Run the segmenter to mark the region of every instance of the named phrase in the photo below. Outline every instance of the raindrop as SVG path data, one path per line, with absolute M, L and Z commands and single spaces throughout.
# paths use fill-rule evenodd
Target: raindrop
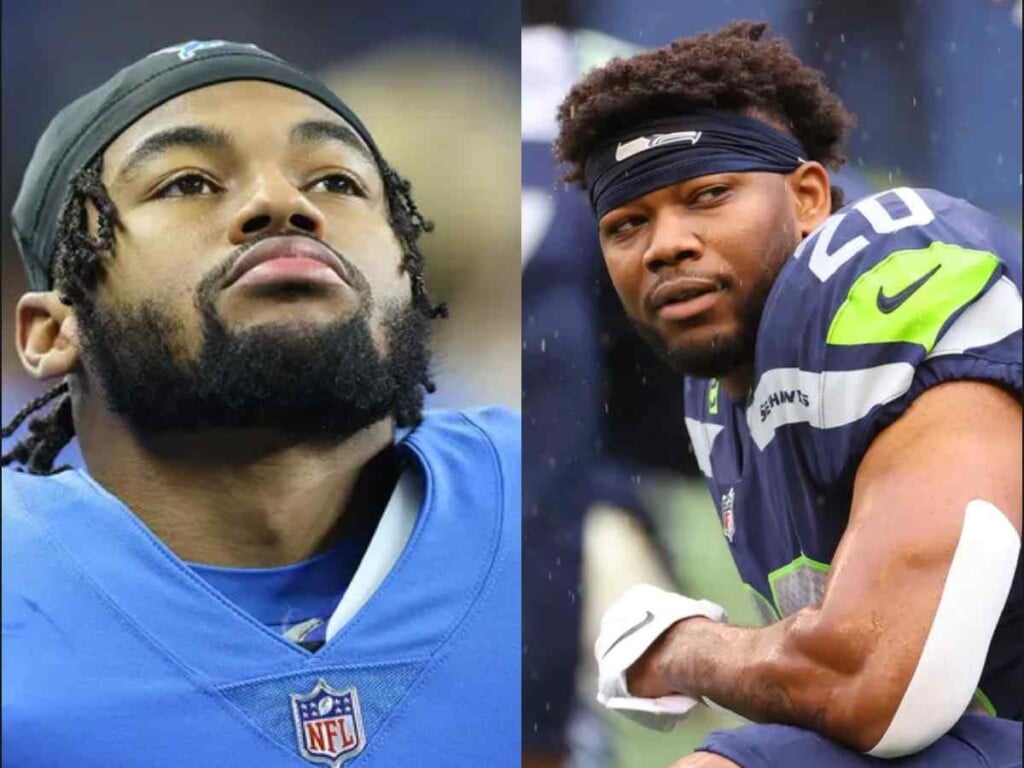
M 815 20 L 813 11 L 808 11 L 806 15 L 806 23 L 811 26 Z
M 949 43 L 949 49 L 951 53 L 955 53 L 956 51 L 956 43 L 957 42 L 953 41 Z
M 916 108 L 918 104 L 918 101 L 916 96 L 912 98 L 912 106 Z
M 841 43 L 845 43 L 846 41 L 845 35 L 844 33 L 840 33 L 840 41 Z
M 540 350 L 543 354 L 546 350 L 546 340 L 542 338 L 541 342 L 540 343 Z

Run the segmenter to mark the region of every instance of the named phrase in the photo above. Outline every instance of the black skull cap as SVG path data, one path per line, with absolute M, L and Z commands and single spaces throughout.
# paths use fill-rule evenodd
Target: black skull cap
M 74 176 L 136 120 L 161 104 L 181 94 L 217 83 L 241 80 L 257 80 L 278 84 L 307 94 L 344 118 L 366 143 L 381 169 L 383 161 L 371 135 L 351 109 L 322 82 L 254 45 L 218 40 L 194 41 L 163 48 L 122 69 L 102 85 L 63 108 L 50 123 L 35 147 L 12 212 L 12 230 L 25 266 L 31 291 L 52 289 L 51 273 L 59 216 L 70 183 Z

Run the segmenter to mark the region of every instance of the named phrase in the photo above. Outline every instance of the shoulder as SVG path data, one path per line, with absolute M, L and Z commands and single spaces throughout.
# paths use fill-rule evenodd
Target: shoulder
M 753 406 L 747 418 L 759 447 L 767 446 L 781 426 L 790 425 L 806 436 L 827 441 L 836 469 L 848 468 L 876 434 L 899 416 L 919 394 L 944 381 L 963 379 L 990 381 L 1012 390 L 1021 388 L 1021 240 L 996 218 L 969 203 L 932 190 L 898 188 L 867 197 L 833 215 L 803 241 L 780 274 L 766 304 L 757 342 Z M 818 447 L 811 454 L 817 462 L 827 458 Z
M 22 518 L 34 508 L 40 508 L 57 498 L 59 491 L 59 483 L 54 476 L 38 475 L 15 469 L 4 467 L 2 471 L 2 511 L 5 530 L 9 522 L 13 523 Z
M 932 190 L 901 187 L 872 195 L 836 212 L 802 242 L 780 274 L 766 307 L 763 323 L 766 347 L 780 352 L 779 337 L 800 340 L 797 348 L 787 345 L 800 359 L 774 361 L 770 364 L 814 364 L 829 346 L 834 348 L 886 344 L 912 344 L 931 352 L 942 334 L 964 309 L 991 293 L 987 300 L 1009 315 L 1020 312 L 1021 260 L 1020 239 L 996 218 L 965 201 Z
M 899 187 L 868 196 L 846 206 L 832 215 L 804 240 L 794 253 L 794 261 L 804 266 L 804 270 L 822 284 L 836 279 L 842 284 L 851 276 L 877 264 L 893 253 L 924 248 L 936 244 L 989 252 L 1020 278 L 1021 251 L 1019 238 L 995 217 L 964 200 L 930 189 Z
M 4 467 L 2 471 L 2 536 L 3 586 L 5 596 L 24 589 L 27 583 L 46 582 L 57 569 L 58 558 L 55 550 L 59 529 L 53 518 L 59 518 L 61 501 L 67 496 L 57 476 L 42 476 Z

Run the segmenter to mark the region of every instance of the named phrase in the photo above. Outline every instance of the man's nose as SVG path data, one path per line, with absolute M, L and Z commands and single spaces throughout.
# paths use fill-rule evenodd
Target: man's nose
M 306 195 L 279 172 L 269 170 L 255 181 L 252 194 L 234 216 L 229 237 L 233 244 L 239 245 L 258 235 L 276 232 L 298 231 L 321 239 L 324 234 L 325 220 L 320 210 L 310 202 Z
M 700 258 L 704 249 L 704 244 L 696 229 L 693 222 L 689 217 L 674 212 L 662 211 L 651 221 L 652 235 L 643 256 L 643 265 L 647 270 L 656 273 L 666 266 L 674 265 L 680 261 Z

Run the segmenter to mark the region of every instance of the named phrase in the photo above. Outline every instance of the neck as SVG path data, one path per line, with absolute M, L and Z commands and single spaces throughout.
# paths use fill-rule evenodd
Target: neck
M 753 373 L 753 362 L 748 362 L 737 367 L 719 379 L 722 388 L 733 402 L 740 403 L 744 401 L 748 395 L 752 385 Z
M 386 450 L 393 442 L 394 424 L 388 417 L 337 443 L 303 441 L 266 429 L 209 429 L 194 433 L 136 434 L 123 420 L 101 407 L 76 407 L 76 432 L 91 476 L 128 506 L 175 554 L 187 561 L 230 567 L 267 567 L 297 562 L 327 548 L 338 534 L 380 513 L 398 477 L 394 452 Z

